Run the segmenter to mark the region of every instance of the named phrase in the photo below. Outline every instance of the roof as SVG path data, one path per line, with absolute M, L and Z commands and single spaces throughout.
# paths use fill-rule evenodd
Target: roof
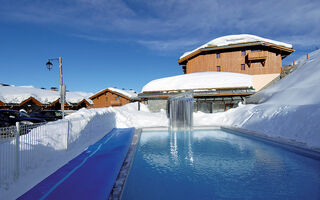
M 8 104 L 20 104 L 25 101 L 31 98 L 31 97 L 36 100 L 42 104 L 50 104 L 56 101 L 60 98 L 60 92 L 58 91 L 54 91 L 36 88 L 32 86 L 6 86 L 0 85 L 0 100 L 5 103 Z M 71 103 L 77 103 L 85 99 L 92 105 L 92 101 L 87 98 L 92 95 L 92 93 L 76 92 L 66 92 L 66 102 Z
M 114 88 L 107 88 L 105 89 L 104 89 L 98 92 L 90 97 L 89 97 L 91 100 L 109 91 L 109 92 L 118 94 L 120 96 L 130 99 L 136 99 L 137 97 L 137 93 L 133 90 L 125 90 Z
M 231 35 L 220 37 L 210 41 L 207 43 L 191 51 L 185 52 L 180 58 L 178 62 L 181 63 L 186 60 L 192 57 L 197 55 L 203 51 L 214 50 L 229 48 L 248 46 L 259 45 L 268 46 L 274 48 L 280 49 L 280 50 L 288 52 L 289 54 L 293 52 L 292 45 L 290 44 L 285 43 L 260 37 L 258 36 L 247 34 L 241 34 L 239 35 Z
M 158 79 L 152 81 L 145 85 L 142 90 L 143 93 L 150 92 L 168 91 L 189 90 L 207 90 L 218 89 L 241 88 L 253 88 L 253 79 L 251 75 L 235 73 L 227 72 L 199 72 L 197 73 L 193 73 L 174 76 Z

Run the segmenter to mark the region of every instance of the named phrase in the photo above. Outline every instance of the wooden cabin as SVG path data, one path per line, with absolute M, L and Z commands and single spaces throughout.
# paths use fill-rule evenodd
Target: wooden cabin
M 188 52 L 181 56 L 178 62 L 182 67 L 184 73 L 204 72 L 208 71 L 242 73 L 252 75 L 254 76 L 255 90 L 259 91 L 275 79 L 279 79 L 282 71 L 282 59 L 294 52 L 292 45 L 267 39 L 252 35 L 243 34 L 239 35 L 226 36 L 215 39 L 206 44 L 205 44 L 191 52 Z
M 37 110 L 40 110 L 43 105 L 42 103 L 33 97 L 29 97 L 29 98 L 21 102 L 18 108 L 20 111 L 20 109 L 24 109 L 25 111 L 30 112 Z
M 98 108 L 114 106 L 122 106 L 129 103 L 137 101 L 139 101 L 135 92 L 131 90 L 124 90 L 113 88 L 107 88 L 89 97 L 93 102 L 93 104 L 94 104 L 92 108 Z
M 4 102 L 0 100 L 0 109 L 4 109 L 5 107 L 5 103 Z

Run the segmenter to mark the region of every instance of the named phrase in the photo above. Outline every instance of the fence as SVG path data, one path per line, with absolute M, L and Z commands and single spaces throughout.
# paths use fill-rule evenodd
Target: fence
M 76 119 L 68 120 L 61 120 L 53 122 L 28 125 L 24 125 L 17 123 L 17 126 L 5 127 L 0 127 L 0 187 L 7 189 L 10 184 L 26 173 L 31 169 L 36 169 L 41 163 L 45 162 L 58 151 L 65 151 L 78 143 L 85 145 L 95 140 L 94 133 L 98 131 L 103 131 L 104 133 L 114 127 L 114 124 L 109 114 L 99 115 L 95 115 L 89 119 L 80 117 Z

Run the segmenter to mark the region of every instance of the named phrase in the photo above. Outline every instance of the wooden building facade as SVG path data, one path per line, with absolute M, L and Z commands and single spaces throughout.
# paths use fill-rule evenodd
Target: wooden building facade
M 90 98 L 93 102 L 93 104 L 92 108 L 99 108 L 108 107 L 113 106 L 111 107 L 118 106 L 122 106 L 132 102 L 139 101 L 136 94 L 132 91 L 129 91 L 112 88 L 107 88 L 97 93 L 90 97 Z
M 186 75 L 199 72 L 229 72 L 237 74 L 246 74 L 252 76 L 252 87 L 241 87 L 233 86 L 216 88 L 212 87 L 192 89 L 186 87 L 184 90 L 166 91 L 159 89 L 159 91 L 149 91 L 138 94 L 148 106 L 151 111 L 156 112 L 166 108 L 168 98 L 175 93 L 181 93 L 185 91 L 192 90 L 195 98 L 194 107 L 195 111 L 212 112 L 221 112 L 235 107 L 247 97 L 272 84 L 281 78 L 282 66 L 282 59 L 294 52 L 292 45 L 267 39 L 252 35 L 245 34 L 220 37 L 213 40 L 190 52 L 186 52 L 177 62 L 181 65 L 183 71 Z M 205 81 L 209 83 L 213 83 L 219 81 L 213 78 Z M 222 83 L 225 81 L 219 79 Z M 203 82 L 204 80 L 199 80 L 199 82 Z M 229 82 L 233 82 L 231 79 Z
M 61 109 L 61 105 L 58 99 L 52 103 L 48 103 L 44 104 L 39 101 L 33 97 L 29 97 L 29 98 L 25 100 L 20 103 L 5 103 L 1 101 L 0 102 L 0 109 L 20 110 L 23 109 L 28 112 L 36 111 L 37 110 L 59 110 Z M 70 103 L 66 102 L 65 105 L 65 110 L 78 110 L 82 108 L 88 108 L 92 105 L 85 99 L 83 99 L 83 100 L 77 103 Z
M 267 42 L 252 42 L 250 43 L 238 44 L 216 47 L 210 47 L 202 48 L 186 56 L 179 59 L 178 62 L 182 66 L 184 73 L 202 72 L 209 71 L 216 71 L 240 73 L 248 74 L 252 75 L 271 74 L 280 74 L 282 70 L 282 59 L 291 54 L 294 50 L 291 48 L 286 47 L 272 44 Z

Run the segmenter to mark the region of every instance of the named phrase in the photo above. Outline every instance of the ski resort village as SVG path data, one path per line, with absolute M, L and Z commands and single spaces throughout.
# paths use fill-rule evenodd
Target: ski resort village
M 317 22 L 320 18 L 320 4 L 312 1 L 302 2 L 288 1 L 234 4 L 203 2 L 190 9 L 200 14 L 201 18 L 186 10 L 185 3 L 177 1 L 162 3 L 138 1 L 134 2 L 84 1 L 65 2 L 3 3 L 0 22 L 4 28 L 1 42 L 7 50 L 2 49 L 0 89 L 0 200 L 26 199 L 199 199 L 320 199 L 320 61 L 319 38 L 311 34 L 320 34 Z M 286 22 L 280 21 L 276 31 L 274 21 L 258 14 L 269 8 L 280 14 L 277 4 L 283 8 L 284 2 L 288 9 L 295 5 L 295 15 L 287 11 Z M 296 20 L 296 27 L 290 27 L 291 21 L 296 15 L 302 17 L 303 21 Z M 212 16 L 213 9 L 223 19 L 223 23 Z M 244 15 L 246 9 L 249 15 L 260 20 L 256 21 Z M 234 19 L 226 16 L 242 14 L 240 18 Z M 161 15 L 160 10 L 166 11 L 167 16 Z M 297 35 L 299 31 L 310 36 Z

